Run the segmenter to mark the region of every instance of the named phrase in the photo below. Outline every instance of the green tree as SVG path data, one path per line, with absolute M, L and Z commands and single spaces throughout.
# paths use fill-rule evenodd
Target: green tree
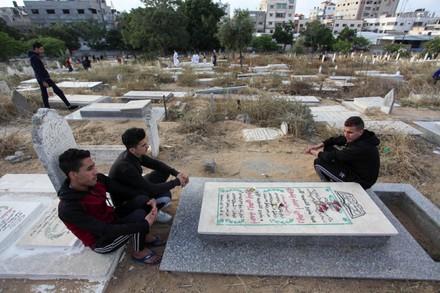
M 121 50 L 126 48 L 125 43 L 124 45 L 122 34 L 120 30 L 118 29 L 112 29 L 108 31 L 107 30 L 105 38 L 106 46 L 107 49 L 116 49 Z
M 19 39 L 23 38 L 23 34 L 19 31 L 16 29 L 7 25 L 4 19 L 0 18 L 0 32 L 4 32 L 5 33 L 14 39 L 18 40 Z
M 145 51 L 159 51 L 164 55 L 168 53 L 173 49 L 186 49 L 188 44 L 189 35 L 186 31 L 186 18 L 172 6 L 163 4 L 156 7 L 150 7 L 133 9 L 131 12 L 122 16 L 121 21 L 122 36 L 125 43 L 129 45 L 133 48 Z
M 65 43 L 61 40 L 51 37 L 40 37 L 35 39 L 31 39 L 27 41 L 27 46 L 28 48 L 32 48 L 32 44 L 36 42 L 40 42 L 44 47 L 45 51 L 45 55 L 51 57 L 57 57 L 64 54 L 64 53 L 66 49 Z
M 353 40 L 353 48 L 357 50 L 367 50 L 370 45 L 370 44 L 369 40 L 363 37 L 355 37 Z
M 38 36 L 44 36 L 51 37 L 62 40 L 65 44 L 67 48 L 71 51 L 79 49 L 80 45 L 79 40 L 79 32 L 70 24 L 57 23 L 48 27 L 37 29 L 36 32 Z
M 298 54 L 304 54 L 305 52 L 305 41 L 304 37 L 299 37 L 295 42 L 294 46 L 292 48 L 292 52 Z
M 215 3 L 211 0 L 186 0 L 181 4 L 180 9 L 181 13 L 185 16 L 187 21 L 186 30 L 189 34 L 189 43 L 193 49 L 202 50 L 211 50 L 219 47 L 219 42 L 216 36 L 219 21 L 225 14 L 225 13 L 221 4 Z
M 90 21 L 86 22 L 80 22 L 71 24 L 72 28 L 79 37 L 88 43 L 89 46 L 94 49 L 101 49 L 105 47 L 105 39 L 106 29 L 104 25 L 95 21 Z
M 347 27 L 345 27 L 339 34 L 337 38 L 339 40 L 351 42 L 356 38 L 356 31 L 354 30 L 352 30 Z
M 429 41 L 424 45 L 426 53 L 428 53 L 432 55 L 435 59 L 440 52 L 440 37 L 437 37 Z
M 349 53 L 352 49 L 352 44 L 351 42 L 346 40 L 342 40 L 338 39 L 333 45 L 333 50 L 337 52 L 345 53 Z
M 265 35 L 264 35 L 257 37 L 253 37 L 251 44 L 252 47 L 258 52 L 266 52 L 275 51 L 279 48 L 278 47 L 277 43 L 273 40 L 271 36 Z
M 26 48 L 25 44 L 22 41 L 16 40 L 10 36 L 5 32 L 0 32 L 0 61 L 7 61 L 11 58 L 16 56 L 24 52 Z
M 254 29 L 254 26 L 252 21 L 247 10 L 236 10 L 233 19 L 226 19 L 221 23 L 220 23 L 217 35 L 219 39 L 222 46 L 233 51 L 238 50 L 240 54 L 240 64 L 242 68 L 243 62 L 243 50 L 251 43 L 252 39 L 252 33 Z
M 284 23 L 278 24 L 276 25 L 275 30 L 272 36 L 279 44 L 283 44 L 283 50 L 285 50 L 286 46 L 287 45 L 291 45 L 293 41 L 293 24 L 290 20 L 288 23 L 282 22 Z
M 314 52 L 315 51 L 323 51 L 327 50 L 331 48 L 334 42 L 334 38 L 331 30 L 317 20 L 308 24 L 306 30 L 302 33 L 305 38 L 305 45 L 312 48 Z

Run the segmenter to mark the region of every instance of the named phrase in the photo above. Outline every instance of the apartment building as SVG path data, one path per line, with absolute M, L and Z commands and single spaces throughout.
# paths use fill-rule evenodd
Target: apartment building
M 296 4 L 296 0 L 262 0 L 260 4 L 260 10 L 266 12 L 265 33 L 273 33 L 277 24 L 280 24 L 285 22 L 294 21 L 295 16 Z
M 390 17 L 395 15 L 399 2 L 399 0 L 339 0 L 336 5 L 335 18 L 340 19 L 353 19 L 360 20 L 366 18 L 377 18 L 383 15 Z

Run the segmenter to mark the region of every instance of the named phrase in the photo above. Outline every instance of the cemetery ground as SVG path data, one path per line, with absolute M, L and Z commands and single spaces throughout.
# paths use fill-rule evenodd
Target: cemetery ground
M 422 118 L 429 120 L 440 120 L 439 87 L 430 83 L 430 76 L 438 64 L 382 61 L 372 64 L 361 58 L 356 59 L 342 58 L 337 61 L 338 69 L 331 61 L 321 64 L 321 60 L 309 57 L 293 58 L 269 55 L 246 58 L 247 65 L 243 70 L 248 72 L 250 66 L 264 66 L 268 64 L 288 64 L 290 72 L 287 78 L 274 74 L 242 80 L 236 78 L 240 68 L 223 65 L 215 70 L 213 86 L 225 86 L 248 85 L 248 89 L 238 95 L 230 94 L 216 96 L 213 103 L 208 96 L 188 96 L 184 98 L 175 98 L 168 102 L 169 119 L 159 123 L 161 147 L 159 159 L 180 170 L 185 170 L 192 177 L 205 177 L 308 182 L 319 181 L 313 167 L 313 157 L 303 154 L 306 145 L 319 142 L 339 131 L 312 122 L 302 123 L 289 116 L 289 134 L 274 140 L 253 142 L 245 142 L 242 136 L 242 129 L 258 127 L 278 127 L 286 117 L 278 117 L 286 103 L 270 99 L 274 95 L 320 96 L 322 105 L 339 105 L 344 100 L 357 97 L 383 96 L 394 87 L 400 107 L 394 107 L 391 118 L 409 123 Z M 439 292 L 440 284 L 433 282 L 302 278 L 238 276 L 160 272 L 158 266 L 148 266 L 132 263 L 127 250 L 107 288 L 107 292 L 330 292 L 344 291 L 375 292 Z M 438 146 L 422 138 L 395 133 L 391 135 L 381 135 L 381 170 L 378 182 L 410 183 L 435 204 L 440 207 L 440 155 L 433 152 Z M 198 74 L 191 69 L 184 70 L 175 83 L 172 73 L 166 70 L 166 64 L 161 64 L 162 70 L 158 69 L 157 62 L 117 65 L 101 64 L 89 72 L 81 71 L 75 75 L 56 74 L 57 81 L 72 78 L 83 81 L 103 81 L 105 86 L 95 93 L 113 97 L 113 101 L 130 90 L 160 90 L 189 92 L 195 89 L 208 87 L 197 83 L 197 78 L 212 77 L 211 74 Z M 31 155 L 32 159 L 14 164 L 0 159 L 0 176 L 10 173 L 46 173 L 33 150 L 31 137 L 32 123 L 29 115 L 18 115 L 6 94 L 0 101 L 0 154 L 2 158 L 19 150 Z M 68 121 L 77 143 L 81 145 L 120 145 L 121 132 L 130 127 L 145 127 L 144 121 L 127 120 L 114 121 Z M 85 292 L 89 286 L 86 282 L 68 280 L 48 281 L 7 279 L 0 281 L 1 292 L 60 292 L 66 290 L 70 292 Z M 334 74 L 341 76 L 351 76 L 359 70 L 375 70 L 391 73 L 398 71 L 406 78 L 403 83 L 376 78 L 357 76 L 353 87 L 344 87 L 336 91 L 324 91 L 318 87 L 330 86 L 325 78 Z M 156 224 L 153 231 L 166 238 L 171 225 Z M 179 201 L 180 187 L 173 190 L 173 205 L 169 211 L 174 214 Z M 26 96 L 34 110 L 40 102 L 39 92 Z M 374 110 L 367 113 L 369 118 L 377 120 L 386 119 L 386 114 Z M 315 75 L 321 65 L 323 73 L 312 79 L 296 79 L 290 75 Z M 413 234 L 417 234 L 417 228 L 411 227 L 411 220 L 400 214 L 400 219 Z M 7 78 L 11 86 L 16 86 L 27 77 L 12 76 Z M 236 119 L 238 114 L 249 114 L 251 124 Z M 109 163 L 97 164 L 100 172 L 107 173 L 110 167 Z M 66 90 L 65 93 L 80 94 L 90 93 L 89 90 Z M 187 103 L 183 113 L 177 110 L 176 103 Z M 215 161 L 215 170 L 206 167 L 206 161 Z M 67 110 L 59 109 L 61 115 L 69 114 Z M 263 257 L 268 259 L 272 256 L 269 250 Z M 436 259 L 440 261 L 440 251 L 435 251 Z M 253 101 L 242 97 L 258 97 Z M 422 98 L 414 98 L 414 94 L 420 94 Z M 238 99 L 242 100 L 238 110 Z

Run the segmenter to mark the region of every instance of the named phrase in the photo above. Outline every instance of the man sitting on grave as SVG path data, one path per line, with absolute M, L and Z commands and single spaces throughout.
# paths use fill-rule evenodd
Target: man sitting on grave
M 122 141 L 127 150 L 120 154 L 110 169 L 109 176 L 120 183 L 142 191 L 149 196 L 156 199 L 157 205 L 159 209 L 157 221 L 163 223 L 168 222 L 172 219 L 171 215 L 161 210 L 159 210 L 170 206 L 171 202 L 171 194 L 170 190 L 179 185 L 183 187 L 189 182 L 189 178 L 185 173 L 179 172 L 161 161 L 153 159 L 146 155 L 148 148 L 148 144 L 145 131 L 141 128 L 130 128 L 123 133 L 122 137 Z M 115 206 L 123 206 L 127 199 L 123 194 L 111 193 Z M 146 167 L 154 171 L 142 177 L 142 166 Z M 176 176 L 174 180 L 167 181 L 170 175 Z
M 84 245 L 89 247 L 97 253 L 109 253 L 123 246 L 131 237 L 133 245 L 132 257 L 136 261 L 148 264 L 158 264 L 162 258 L 145 246 L 156 241 L 157 237 L 149 234 L 150 228 L 155 221 L 157 214 L 157 209 L 155 200 L 142 195 L 137 191 L 124 186 L 104 175 L 98 173 L 89 151 L 76 149 L 69 149 L 59 156 L 59 165 L 62 171 L 66 174 L 67 178 L 58 192 L 59 201 L 58 212 L 59 218 L 63 221 L 67 228 L 82 241 Z M 116 209 L 107 205 L 106 191 L 119 193 L 125 195 L 129 203 L 124 207 Z
M 344 135 L 330 138 L 319 144 L 307 147 L 305 153 L 313 155 L 317 157 L 314 162 L 316 172 L 322 181 L 345 182 L 357 182 L 365 189 L 369 188 L 376 182 L 379 173 L 380 161 L 379 153 L 377 148 L 380 142 L 374 133 L 365 129 L 363 120 L 359 116 L 354 116 L 347 119 L 344 124 Z

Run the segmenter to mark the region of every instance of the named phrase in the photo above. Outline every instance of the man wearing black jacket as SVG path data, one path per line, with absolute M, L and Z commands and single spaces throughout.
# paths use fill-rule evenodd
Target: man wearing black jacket
M 157 207 L 154 199 L 151 200 L 144 196 L 140 196 L 138 191 L 125 187 L 105 176 L 98 173 L 89 151 L 74 149 L 69 149 L 59 156 L 59 167 L 68 177 L 58 192 L 59 201 L 58 212 L 59 217 L 70 231 L 82 241 L 84 245 L 99 253 L 109 253 L 124 245 L 131 238 L 133 243 L 133 252 L 132 257 L 136 261 L 148 264 L 156 264 L 160 262 L 161 257 L 151 250 L 144 246 L 149 243 L 156 242 L 156 238 L 149 234 L 150 227 L 155 221 L 157 214 Z M 106 192 L 115 192 L 126 195 L 130 200 L 130 209 L 123 210 L 116 213 L 114 208 L 107 204 Z
M 52 87 L 55 94 L 58 95 L 68 108 L 70 110 L 76 109 L 78 106 L 71 105 L 65 96 L 63 92 L 55 83 L 50 77 L 49 73 L 45 68 L 40 56 L 44 53 L 44 48 L 42 44 L 38 42 L 33 44 L 33 51 L 29 51 L 28 55 L 30 59 L 30 62 L 35 74 L 35 76 L 40 87 L 41 92 L 44 106 L 46 108 L 50 108 L 49 102 L 49 98 L 47 90 L 48 87 Z
M 120 183 L 142 191 L 150 197 L 155 198 L 159 209 L 166 207 L 171 203 L 171 194 L 170 190 L 179 185 L 183 187 L 189 182 L 188 175 L 178 171 L 164 163 L 147 156 L 148 144 L 145 131 L 141 128 L 130 128 L 123 133 L 122 138 L 122 143 L 126 146 L 126 150 L 120 154 L 110 169 L 109 176 Z M 127 199 L 124 194 L 111 193 L 112 199 L 116 207 L 122 207 L 127 203 Z M 159 210 L 157 222 L 167 222 L 172 219 L 171 215 Z M 146 167 L 154 171 L 142 177 L 142 166 Z M 175 179 L 167 181 L 171 174 Z
M 326 140 L 322 143 L 308 147 L 305 152 L 317 157 L 314 162 L 315 169 L 322 181 L 347 182 L 357 182 L 365 189 L 370 188 L 376 181 L 379 175 L 380 161 L 378 146 L 381 143 L 374 133 L 365 129 L 363 120 L 359 116 L 354 116 L 347 119 L 344 124 L 344 136 L 333 137 Z

